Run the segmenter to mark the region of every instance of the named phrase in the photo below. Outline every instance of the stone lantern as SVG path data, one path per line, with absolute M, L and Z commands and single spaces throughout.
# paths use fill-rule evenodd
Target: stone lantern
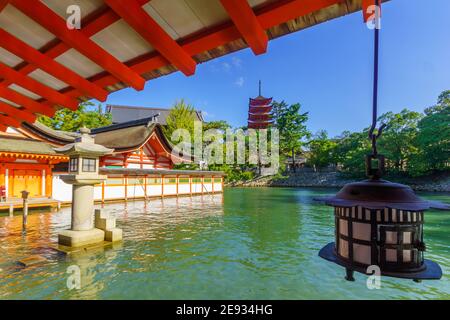
M 103 242 L 106 234 L 106 240 L 121 240 L 122 234 L 120 229 L 115 228 L 115 219 L 104 215 L 98 210 L 95 217 L 95 226 L 94 223 L 94 186 L 103 182 L 107 179 L 107 175 L 99 175 L 99 158 L 104 155 L 110 154 L 114 151 L 94 142 L 94 138 L 90 136 L 90 130 L 85 127 L 80 130 L 81 136 L 73 143 L 54 150 L 57 152 L 69 156 L 69 174 L 61 177 L 64 182 L 73 185 L 72 194 L 72 204 L 71 229 L 63 231 L 58 235 L 58 240 L 59 244 L 71 247 L 75 247 L 93 244 Z

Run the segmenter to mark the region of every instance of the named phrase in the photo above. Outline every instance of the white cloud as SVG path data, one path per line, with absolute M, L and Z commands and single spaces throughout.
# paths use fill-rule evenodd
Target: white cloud
M 239 87 L 243 87 L 245 81 L 243 76 L 239 77 L 238 79 L 235 79 L 237 80 L 233 83 Z
M 227 72 L 230 72 L 231 66 L 228 62 L 223 62 L 222 65 L 223 69 Z
M 240 68 L 242 65 L 242 60 L 240 58 L 236 57 L 232 57 L 232 63 L 236 68 Z

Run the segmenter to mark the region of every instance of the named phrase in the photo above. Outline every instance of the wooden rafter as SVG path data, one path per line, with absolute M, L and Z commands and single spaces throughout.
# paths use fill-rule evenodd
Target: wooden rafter
M 306 15 L 318 10 L 343 2 L 345 0 L 295 0 L 276 5 L 272 8 L 256 14 L 259 22 L 264 29 L 268 29 L 298 17 Z M 191 56 L 193 56 L 218 47 L 222 45 L 238 39 L 242 36 L 234 25 L 225 24 L 225 25 L 205 35 L 201 35 L 191 40 L 189 40 L 181 44 L 182 48 Z M 165 66 L 170 63 L 163 56 L 157 53 L 153 53 L 127 64 L 132 69 L 139 74 L 143 74 Z M 93 82 L 99 86 L 104 87 L 116 84 L 117 80 L 112 75 L 99 75 L 93 77 Z M 66 93 L 73 97 L 76 97 L 80 94 L 75 90 L 70 89 Z
M 52 117 L 55 111 L 56 110 L 51 107 L 41 104 L 32 99 L 25 96 L 11 89 L 0 86 L 0 96 L 7 100 L 17 104 L 25 108 L 26 111 L 38 114 L 42 114 Z
M 262 27 L 252 9 L 246 0 L 220 0 L 225 9 L 236 27 L 249 46 L 256 55 L 266 53 L 268 42 L 268 37 L 265 31 Z
M 104 5 L 103 7 L 93 12 L 83 19 L 82 24 L 83 28 L 81 30 L 85 36 L 90 37 L 119 20 L 121 19 L 116 13 Z M 48 58 L 53 59 L 68 51 L 70 47 L 56 38 L 56 41 L 52 41 L 39 50 L 41 53 L 45 54 Z M 16 67 L 18 72 L 26 75 L 38 69 L 35 65 L 31 64 L 25 62 Z M 143 5 L 150 0 L 138 0 L 139 4 Z M 5 80 L 0 82 L 6 86 L 12 83 Z M 99 100 L 104 101 L 100 98 L 89 94 L 91 96 Z M 103 91 L 102 95 L 106 98 L 106 91 Z M 80 92 L 79 96 L 83 95 L 83 92 Z
M 0 0 L 0 14 L 2 11 L 8 3 L 8 0 Z
M 13 127 L 20 127 L 21 125 L 21 121 L 18 120 L 9 116 L 0 114 L 0 123 Z
M 145 79 L 122 63 L 109 53 L 77 29 L 69 30 L 66 25 L 66 22 L 52 10 L 40 1 L 34 1 L 32 6 L 28 0 L 9 0 L 11 4 L 52 33 L 68 45 L 81 53 L 123 82 L 138 90 L 143 90 L 145 83 Z
M 15 107 L 9 105 L 3 102 L 0 102 L 0 111 L 5 114 L 15 118 L 16 119 L 27 122 L 32 123 L 36 120 L 36 116 L 33 114 L 19 109 Z
M 107 96 L 107 91 L 85 79 L 71 70 L 40 52 L 24 42 L 18 39 L 4 30 L 0 28 L 0 46 L 28 62 L 75 88 L 79 89 L 80 91 L 89 96 L 97 99 L 101 101 L 105 101 Z
M 343 0 L 289 0 L 276 2 L 257 10 L 255 16 L 264 31 L 272 27 L 293 19 L 327 7 L 335 4 L 343 2 Z M 242 37 L 241 32 L 233 25 L 228 22 L 222 25 L 191 38 L 178 43 L 185 52 L 191 57 L 209 50 L 213 49 Z M 83 24 L 83 29 L 76 32 L 82 32 L 84 36 L 88 38 L 120 19 L 116 13 L 106 7 L 96 11 L 94 18 Z M 172 63 L 161 54 L 157 52 L 153 52 L 135 59 L 125 64 L 137 74 L 143 74 L 165 66 Z M 56 39 L 50 44 L 40 50 L 51 60 L 67 51 L 71 46 Z M 112 74 L 102 73 L 89 78 L 99 89 L 107 87 L 115 84 L 121 80 Z M 60 91 L 70 97 L 76 98 L 84 95 L 94 97 L 90 94 L 86 94 L 77 87 L 67 83 L 74 88 L 66 88 Z M 26 62 L 17 66 L 16 70 L 23 74 L 29 73 L 36 69 L 35 65 L 27 64 L 28 58 Z M 19 2 L 24 3 L 28 1 L 20 0 L 11 0 L 11 2 Z M 141 5 L 149 1 L 142 0 L 138 1 Z M 2 84 L 9 83 L 9 81 L 3 79 Z M 45 99 L 41 99 L 40 102 L 47 103 Z
M 63 106 L 72 110 L 76 110 L 78 106 L 78 101 L 63 94 L 51 88 L 46 86 L 35 80 L 29 77 L 23 75 L 15 70 L 0 62 L 0 75 L 4 78 L 42 97 L 44 97 L 48 100 L 56 104 Z
M 188 53 L 160 27 L 158 23 L 153 20 L 142 8 L 138 2 L 134 0 L 105 0 L 106 4 L 110 7 L 138 33 L 154 47 L 157 51 L 186 75 L 191 75 L 195 73 L 196 63 Z

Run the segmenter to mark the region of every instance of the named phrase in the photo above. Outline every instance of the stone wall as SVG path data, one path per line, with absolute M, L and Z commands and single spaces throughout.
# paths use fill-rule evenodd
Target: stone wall
M 228 186 L 253 187 L 334 187 L 339 188 L 346 184 L 346 183 L 358 180 L 344 177 L 338 172 L 310 172 L 303 171 L 286 177 L 274 176 L 257 178 L 250 181 L 233 183 Z M 411 186 L 414 190 L 423 191 L 450 192 L 450 174 L 447 173 L 436 176 L 432 176 L 416 178 L 391 178 L 387 177 L 386 180 L 407 184 Z

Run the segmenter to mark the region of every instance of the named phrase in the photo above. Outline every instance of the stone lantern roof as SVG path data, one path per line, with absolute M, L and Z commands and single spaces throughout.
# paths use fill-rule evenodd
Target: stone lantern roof
M 99 157 L 107 154 L 111 154 L 114 150 L 95 143 L 94 138 L 90 135 L 91 131 L 87 128 L 80 128 L 80 137 L 77 137 L 74 143 L 71 143 L 61 147 L 53 149 L 58 153 L 70 156 L 77 155 L 86 156 L 90 156 Z

